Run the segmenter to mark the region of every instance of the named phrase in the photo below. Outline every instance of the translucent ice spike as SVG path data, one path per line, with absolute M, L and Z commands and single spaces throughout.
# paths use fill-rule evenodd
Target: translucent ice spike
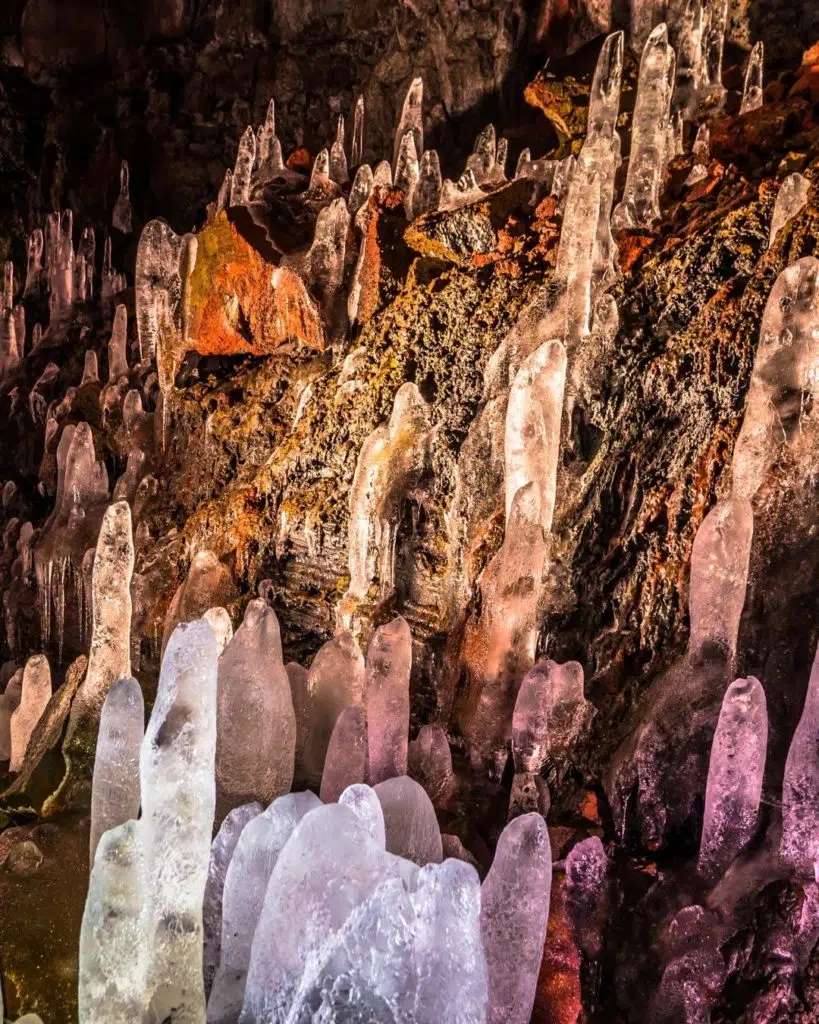
M 365 105 L 363 96 L 359 96 L 356 102 L 354 114 L 353 130 L 351 144 L 351 158 L 350 163 L 352 167 L 357 168 L 362 164 L 364 147 L 363 148 L 364 125 Z
M 116 308 L 113 324 L 111 337 L 108 344 L 108 383 L 115 383 L 119 378 L 128 376 L 127 350 L 127 310 L 124 304 L 119 304 Z
M 231 183 L 230 206 L 243 205 L 249 203 L 253 169 L 256 158 L 256 138 L 252 126 L 248 126 L 240 139 Z
M 35 294 L 39 290 L 43 271 L 42 262 L 44 242 L 42 229 L 37 228 L 30 234 L 27 244 L 27 262 L 24 292 L 26 296 Z
M 408 131 L 403 138 L 395 168 L 394 185 L 404 193 L 404 207 L 408 219 L 412 219 L 413 202 L 415 190 L 418 184 L 420 173 L 419 159 L 415 147 L 413 133 Z
M 763 103 L 764 75 L 764 43 L 760 40 L 754 46 L 749 57 L 745 74 L 742 98 L 740 108 L 740 114 L 750 113 L 762 107 Z
M 276 137 L 275 116 L 275 100 L 271 99 L 268 104 L 265 119 L 259 130 L 256 155 L 259 171 L 263 174 L 267 171 L 273 154 L 274 141 Z
M 612 34 L 606 38 L 597 61 L 590 94 L 587 133 L 600 131 L 604 124 L 610 124 L 613 130 L 616 126 L 619 110 L 623 63 L 624 33 L 620 31 Z
M 443 857 L 441 836 L 434 809 L 429 797 L 421 785 L 407 776 L 398 776 L 377 784 L 374 788 L 380 802 L 384 816 L 387 851 L 412 861 L 420 866 L 432 863 L 440 863 Z
M 442 186 L 442 180 L 438 155 L 436 150 L 430 149 L 425 151 L 421 159 L 418 182 L 413 196 L 412 213 L 413 218 L 420 216 L 425 213 L 437 211 L 440 205 Z
M 47 658 L 43 655 L 33 655 L 26 663 L 22 681 L 22 692 L 19 706 L 12 712 L 10 721 L 11 751 L 9 769 L 11 773 L 19 772 L 22 766 L 29 740 L 52 695 L 51 676 Z
M 423 114 L 423 79 L 419 77 L 412 80 L 404 100 L 398 126 L 395 134 L 392 169 L 397 173 L 399 155 L 404 138 L 407 132 L 412 132 L 416 157 L 419 161 L 424 151 Z
M 774 244 L 777 234 L 788 221 L 799 214 L 806 204 L 810 188 L 810 180 L 801 174 L 795 173 L 785 178 L 782 182 L 778 193 L 773 212 L 770 231 L 769 246 Z
M 466 170 L 473 172 L 477 185 L 491 182 L 494 177 L 497 148 L 497 141 L 494 125 L 489 124 L 477 136 L 472 153 L 466 163 Z
M 343 115 L 338 117 L 336 138 L 330 149 L 329 158 L 329 175 L 332 180 L 341 185 L 346 184 L 349 180 L 349 175 L 344 140 L 345 132 Z

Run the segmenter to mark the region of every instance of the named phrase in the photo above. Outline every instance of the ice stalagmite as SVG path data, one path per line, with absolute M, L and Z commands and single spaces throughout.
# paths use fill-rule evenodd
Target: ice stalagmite
M 22 681 L 21 701 L 11 715 L 10 724 L 11 745 L 9 771 L 15 773 L 21 769 L 27 747 L 33 731 L 40 719 L 52 695 L 51 674 L 47 658 L 43 655 L 33 655 L 26 663 Z
M 754 46 L 748 59 L 744 81 L 743 91 L 740 108 L 740 114 L 748 114 L 762 107 L 763 103 L 764 75 L 764 45 L 763 41 L 758 41 Z
M 304 754 L 310 719 L 310 702 L 308 686 L 309 672 L 304 667 L 294 662 L 289 662 L 285 667 L 290 687 L 296 723 L 296 739 L 294 769 L 294 779 L 300 783 L 304 777 Z
M 203 973 L 206 999 L 209 996 L 221 956 L 223 912 L 223 898 L 227 872 L 244 829 L 251 821 L 262 813 L 263 807 L 259 802 L 251 802 L 235 808 L 225 817 L 211 845 L 207 880 L 203 904 Z
M 424 151 L 423 112 L 423 79 L 419 77 L 412 80 L 405 97 L 403 104 L 398 126 L 395 133 L 392 166 L 393 172 L 397 173 L 400 152 L 403 144 L 405 136 L 408 132 L 413 135 L 415 158 L 420 161 Z
M 353 785 L 363 783 L 367 773 L 367 740 L 368 722 L 366 712 L 362 706 L 347 707 L 338 717 L 329 741 L 321 779 L 320 794 L 322 802 L 328 803 L 337 801 L 344 790 Z
M 359 455 L 350 493 L 350 515 L 348 531 L 348 562 L 351 583 L 339 609 L 339 619 L 342 624 L 352 623 L 358 602 L 365 598 L 372 583 L 376 580 L 383 597 L 391 593 L 394 583 L 394 563 L 396 534 L 403 503 L 409 489 L 416 484 L 424 468 L 430 427 L 428 406 L 414 383 L 404 383 L 396 394 L 390 420 L 376 428 L 365 441 Z
M 674 50 L 668 45 L 666 24 L 659 24 L 650 34 L 643 50 L 633 122 L 631 147 L 628 171 L 622 201 L 614 210 L 612 224 L 614 228 L 650 227 L 660 216 L 660 194 L 666 166 L 666 134 L 675 73 Z
M 90 349 L 85 353 L 83 374 L 80 385 L 82 387 L 90 383 L 99 382 L 99 376 L 97 355 L 94 350 Z
M 422 785 L 435 806 L 443 803 L 450 794 L 454 781 L 451 752 L 446 734 L 441 727 L 427 724 L 421 728 L 416 739 L 408 744 L 408 775 Z
M 393 179 L 391 164 L 387 160 L 382 160 L 373 168 L 373 178 L 374 186 L 392 187 Z
M 128 375 L 127 351 L 127 310 L 124 305 L 118 304 L 115 312 L 111 337 L 108 344 L 108 383 L 113 383 L 121 377 Z
M 329 158 L 329 175 L 332 180 L 342 185 L 349 183 L 349 175 L 345 147 L 345 131 L 344 118 L 340 115 L 338 119 L 336 137 L 330 149 Z
M 369 783 L 373 784 L 407 773 L 407 752 L 410 708 L 409 689 L 412 654 L 412 639 L 408 623 L 399 616 L 375 631 L 368 647 L 366 661 L 366 702 L 368 731 Z
M 531 1015 L 546 935 L 552 876 L 551 853 L 547 826 L 540 814 L 530 813 L 517 818 L 508 824 L 500 836 L 491 868 L 481 888 L 481 930 L 488 974 L 488 1008 L 486 1024 L 527 1024 Z
M 252 173 L 256 158 L 256 137 L 251 126 L 248 126 L 240 139 L 231 183 L 230 206 L 244 205 L 249 202 L 252 180 Z
M 387 851 L 412 861 L 420 866 L 433 863 L 440 863 L 443 857 L 440 832 L 433 806 L 422 786 L 407 776 L 399 776 L 380 783 L 374 787 L 384 814 Z
M 43 269 L 42 264 L 44 241 L 42 229 L 37 228 L 29 235 L 27 243 L 27 255 L 26 276 L 24 290 L 24 296 L 36 294 L 40 288 Z
M 607 37 L 601 49 L 595 69 L 589 100 L 588 123 L 587 132 L 600 131 L 605 123 L 615 128 L 619 111 L 623 64 L 624 35 L 622 31 L 611 34 Z
M 804 414 L 819 394 L 819 345 L 816 338 L 819 325 L 819 261 L 814 257 L 804 257 L 781 272 L 771 291 L 763 314 L 758 345 L 741 429 L 735 445 L 732 464 L 733 493 L 739 497 L 753 498 L 774 465 L 784 462 L 794 473 L 807 475 L 811 472 L 812 454 L 817 439 L 812 417 Z
M 508 526 L 513 499 L 521 488 L 532 483 L 538 510 L 538 519 L 545 534 L 551 530 L 554 507 L 566 371 L 566 351 L 561 341 L 547 341 L 536 349 L 522 364 L 514 378 L 507 406 L 504 446 L 504 474 L 506 505 L 506 521 Z
M 90 863 L 93 864 L 95 851 L 101 835 L 106 831 L 138 817 L 141 800 L 139 780 L 139 755 L 144 733 L 144 703 L 141 687 L 136 679 L 129 677 L 115 682 L 106 696 L 101 715 L 94 764 L 91 802 Z
M 429 212 L 434 212 L 438 210 L 440 204 L 442 181 L 439 159 L 436 149 L 425 150 L 420 162 L 419 177 L 413 197 L 412 216 L 414 218 Z
M 549 709 L 551 704 L 551 682 L 548 662 L 538 662 L 524 677 L 516 698 L 512 722 L 512 748 L 516 772 L 539 773 L 546 759 L 548 748 Z
M 363 784 L 353 784 L 345 789 L 339 797 L 338 803 L 351 809 L 365 826 L 370 836 L 382 850 L 386 848 L 386 837 L 383 810 L 377 795 L 370 786 Z
M 587 956 L 594 957 L 600 953 L 600 914 L 608 868 L 608 861 L 600 837 L 594 836 L 582 841 L 573 847 L 566 859 L 565 867 L 566 877 L 566 904 L 573 930 L 579 944 Z
M 412 220 L 414 196 L 420 175 L 419 157 L 416 151 L 414 138 L 412 132 L 406 132 L 400 148 L 394 174 L 394 181 L 395 187 L 404 193 L 404 207 L 407 218 Z
M 355 220 L 357 214 L 366 204 L 373 190 L 373 179 L 372 170 L 367 163 L 359 166 L 348 197 L 348 205 L 351 218 Z M 355 223 L 360 224 L 360 220 Z
M 365 662 L 358 645 L 350 633 L 343 632 L 324 644 L 316 654 L 309 671 L 308 684 L 309 718 L 304 753 L 304 765 L 306 780 L 313 788 L 318 789 L 331 736 L 338 717 L 345 708 L 362 704 L 365 690 Z
M 363 156 L 364 115 L 365 111 L 364 96 L 359 96 L 356 101 L 354 113 L 353 130 L 351 144 L 351 156 L 350 163 L 351 167 L 356 168 L 362 164 Z
M 11 310 L 14 304 L 15 284 L 14 265 L 11 260 L 7 260 L 3 266 L 2 292 L 0 294 L 0 308 Z
M 276 137 L 275 108 L 275 100 L 270 98 L 263 123 L 260 127 L 257 139 L 256 156 L 259 172 L 263 175 L 269 171 L 275 144 L 278 141 Z
M 494 125 L 490 124 L 480 132 L 476 139 L 472 153 L 466 163 L 466 170 L 472 172 L 478 185 L 487 184 L 493 181 L 495 176 L 495 164 L 497 149 L 497 141 Z
M 274 610 L 265 602 L 257 598 L 248 604 L 243 622 L 222 654 L 219 665 L 216 773 L 217 795 L 217 821 L 234 807 L 253 799 L 268 803 L 275 797 L 289 791 L 292 782 L 296 736 L 296 723 L 289 683 L 282 659 L 279 625 Z
M 750 840 L 756 830 L 765 764 L 768 732 L 767 707 L 763 688 L 755 677 L 736 680 L 728 687 L 723 702 L 711 750 L 698 869 L 706 877 L 712 879 L 724 871 Z
M 202 968 L 203 940 L 202 907 L 207 878 L 215 804 L 215 761 L 218 646 L 210 626 L 202 620 L 178 626 L 170 639 L 162 664 L 157 695 L 141 751 L 140 774 L 146 867 L 149 882 L 144 939 L 150 947 L 147 990 L 148 1019 L 160 1021 L 168 1019 L 193 1024 L 206 1018 Z
M 775 202 L 770 229 L 769 245 L 773 245 L 777 235 L 783 226 L 791 219 L 799 214 L 806 204 L 811 184 L 809 180 L 801 174 L 795 173 L 786 177 L 782 182 Z
M 19 706 L 22 696 L 23 669 L 18 669 L 7 683 L 3 694 L 0 698 L 0 761 L 9 761 L 11 757 L 11 744 L 10 721 L 14 712 Z
M 112 226 L 125 234 L 130 234 L 132 230 L 132 223 L 133 215 L 129 189 L 129 166 L 127 161 L 122 161 L 120 172 L 120 192 L 114 207 L 112 215 Z
M 163 632 L 163 650 L 176 626 L 181 622 L 191 621 L 200 617 L 209 609 L 227 604 L 235 597 L 235 590 L 229 569 L 221 563 L 215 553 L 206 549 L 196 552 L 192 559 L 185 579 L 176 591 L 167 612 Z
M 305 815 L 322 804 L 310 791 L 278 797 L 263 813 L 254 816 L 242 829 L 226 869 L 221 906 L 220 956 L 207 1007 L 207 1024 L 235 1024 L 242 1007 L 254 936 L 270 878 L 278 858 L 296 827 Z
M 95 853 L 80 935 L 79 966 L 79 1024 L 130 1024 L 143 1019 L 147 962 L 149 943 L 146 931 L 145 909 L 150 893 L 150 884 L 145 874 L 144 821 L 129 820 L 102 835 Z
M 782 829 L 781 852 L 783 858 L 801 878 L 813 878 L 815 866 L 819 860 L 819 649 L 813 663 L 801 718 L 792 739 L 786 760 L 782 794 Z

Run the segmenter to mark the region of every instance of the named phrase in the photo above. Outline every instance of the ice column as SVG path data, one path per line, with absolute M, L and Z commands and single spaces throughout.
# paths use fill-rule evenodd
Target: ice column
M 371 786 L 392 777 L 406 774 L 410 708 L 409 691 L 412 656 L 412 641 L 409 626 L 399 615 L 389 623 L 378 628 L 370 641 L 366 659 L 366 701 L 368 734 L 369 780 Z
M 400 151 L 404 142 L 405 135 L 410 132 L 413 136 L 416 159 L 421 160 L 424 150 L 423 115 L 423 79 L 417 76 L 411 83 L 404 100 L 398 126 L 395 135 L 392 168 L 397 173 Z
M 218 820 L 234 807 L 253 799 L 268 803 L 276 796 L 288 792 L 292 783 L 296 737 L 296 725 L 290 688 L 282 657 L 279 625 L 274 610 L 265 602 L 257 598 L 248 604 L 243 621 L 219 660 L 216 772 Z
M 9 768 L 10 773 L 19 772 L 23 764 L 26 750 L 32 734 L 44 711 L 52 695 L 51 676 L 47 658 L 43 655 L 33 655 L 26 663 L 22 681 L 22 692 L 19 706 L 12 712 L 10 722 L 11 752 Z
M 711 750 L 698 869 L 704 876 L 713 879 L 726 869 L 754 835 L 757 824 L 765 764 L 768 728 L 766 700 L 762 686 L 756 678 L 736 679 L 729 687 L 724 698 Z
M 242 1007 L 254 936 L 270 878 L 278 858 L 296 827 L 305 815 L 322 804 L 313 793 L 308 791 L 280 796 L 262 813 L 254 817 L 242 829 L 226 870 L 221 909 L 221 932 L 219 965 L 215 976 L 207 1009 L 207 1024 L 235 1024 Z
M 666 24 L 659 24 L 650 34 L 643 50 L 633 122 L 631 147 L 628 171 L 622 200 L 613 213 L 612 226 L 616 228 L 650 227 L 660 216 L 660 194 L 666 166 L 666 128 L 668 123 L 675 71 L 674 50 L 668 45 Z
M 764 43 L 760 40 L 754 46 L 749 57 L 745 74 L 743 92 L 740 109 L 740 114 L 750 113 L 762 107 L 763 103 L 764 73 Z
M 330 739 L 325 759 L 320 788 L 320 796 L 323 803 L 336 802 L 344 790 L 353 785 L 363 783 L 367 774 L 367 737 L 368 725 L 366 713 L 362 706 L 347 707 L 338 717 Z
M 206 1017 L 202 969 L 203 941 L 202 907 L 207 878 L 215 804 L 215 760 L 218 645 L 209 624 L 200 620 L 178 626 L 170 639 L 162 665 L 156 699 L 143 744 L 140 761 L 142 816 L 149 887 L 144 936 L 150 947 L 147 991 L 148 1019 L 200 1022 Z
M 343 632 L 327 642 L 317 653 L 309 670 L 308 683 L 309 719 L 304 754 L 306 780 L 313 788 L 318 789 L 331 736 L 339 715 L 347 708 L 362 704 L 365 686 L 365 662 L 358 645 L 350 633 Z
M 139 753 L 144 734 L 144 705 L 142 692 L 138 681 L 131 676 L 113 684 L 106 697 L 102 708 L 94 764 L 91 805 L 90 862 L 93 866 L 95 852 L 101 836 L 106 831 L 138 817 L 141 801 L 139 779 Z
M 127 161 L 123 160 L 120 169 L 120 192 L 115 204 L 112 215 L 112 226 L 125 234 L 130 234 L 132 230 L 132 219 L 133 215 L 129 189 L 129 166 Z
M 810 189 L 810 180 L 801 174 L 795 173 L 785 178 L 782 182 L 775 203 L 772 218 L 770 231 L 769 246 L 774 244 L 777 234 L 788 221 L 799 214 L 807 202 Z
M 492 866 L 481 888 L 481 930 L 488 974 L 488 1008 L 486 1024 L 529 1024 L 546 935 L 552 876 L 551 853 L 547 825 L 540 814 L 530 813 L 517 818 L 508 824 L 499 839 Z
M 733 491 L 736 496 L 753 498 L 776 461 L 784 460 L 806 474 L 813 459 L 812 450 L 816 440 L 813 419 L 806 411 L 819 399 L 819 345 L 816 338 L 819 325 L 819 261 L 814 257 L 804 257 L 781 272 L 772 289 L 763 314 L 759 340 L 741 429 L 735 445 L 732 463 Z

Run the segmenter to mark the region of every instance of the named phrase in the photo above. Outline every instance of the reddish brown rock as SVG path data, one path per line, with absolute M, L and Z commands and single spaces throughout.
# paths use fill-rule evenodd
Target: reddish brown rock
M 553 877 L 546 945 L 539 975 L 531 1024 L 575 1024 L 579 1020 L 582 1008 L 580 978 L 581 954 L 574 941 L 565 903 L 565 876 L 561 872 Z

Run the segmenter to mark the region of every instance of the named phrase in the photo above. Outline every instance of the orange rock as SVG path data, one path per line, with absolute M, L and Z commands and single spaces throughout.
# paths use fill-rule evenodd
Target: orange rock
M 803 53 L 802 63 L 802 67 L 815 67 L 819 66 L 819 41 Z
M 539 974 L 531 1024 L 576 1024 L 580 1017 L 582 1009 L 580 977 L 581 955 L 573 937 L 565 903 L 565 875 L 560 874 L 553 877 L 546 944 Z
M 299 147 L 290 154 L 285 162 L 286 165 L 289 169 L 303 173 L 309 174 L 312 164 L 312 159 L 309 150 L 303 147 Z
M 624 274 L 629 272 L 648 248 L 656 241 L 653 235 L 637 233 L 629 233 L 621 236 L 618 242 L 620 268 Z
M 596 824 L 600 824 L 600 819 L 598 802 L 596 794 L 592 791 L 588 791 L 585 795 L 580 808 L 581 817 L 585 820 Z

